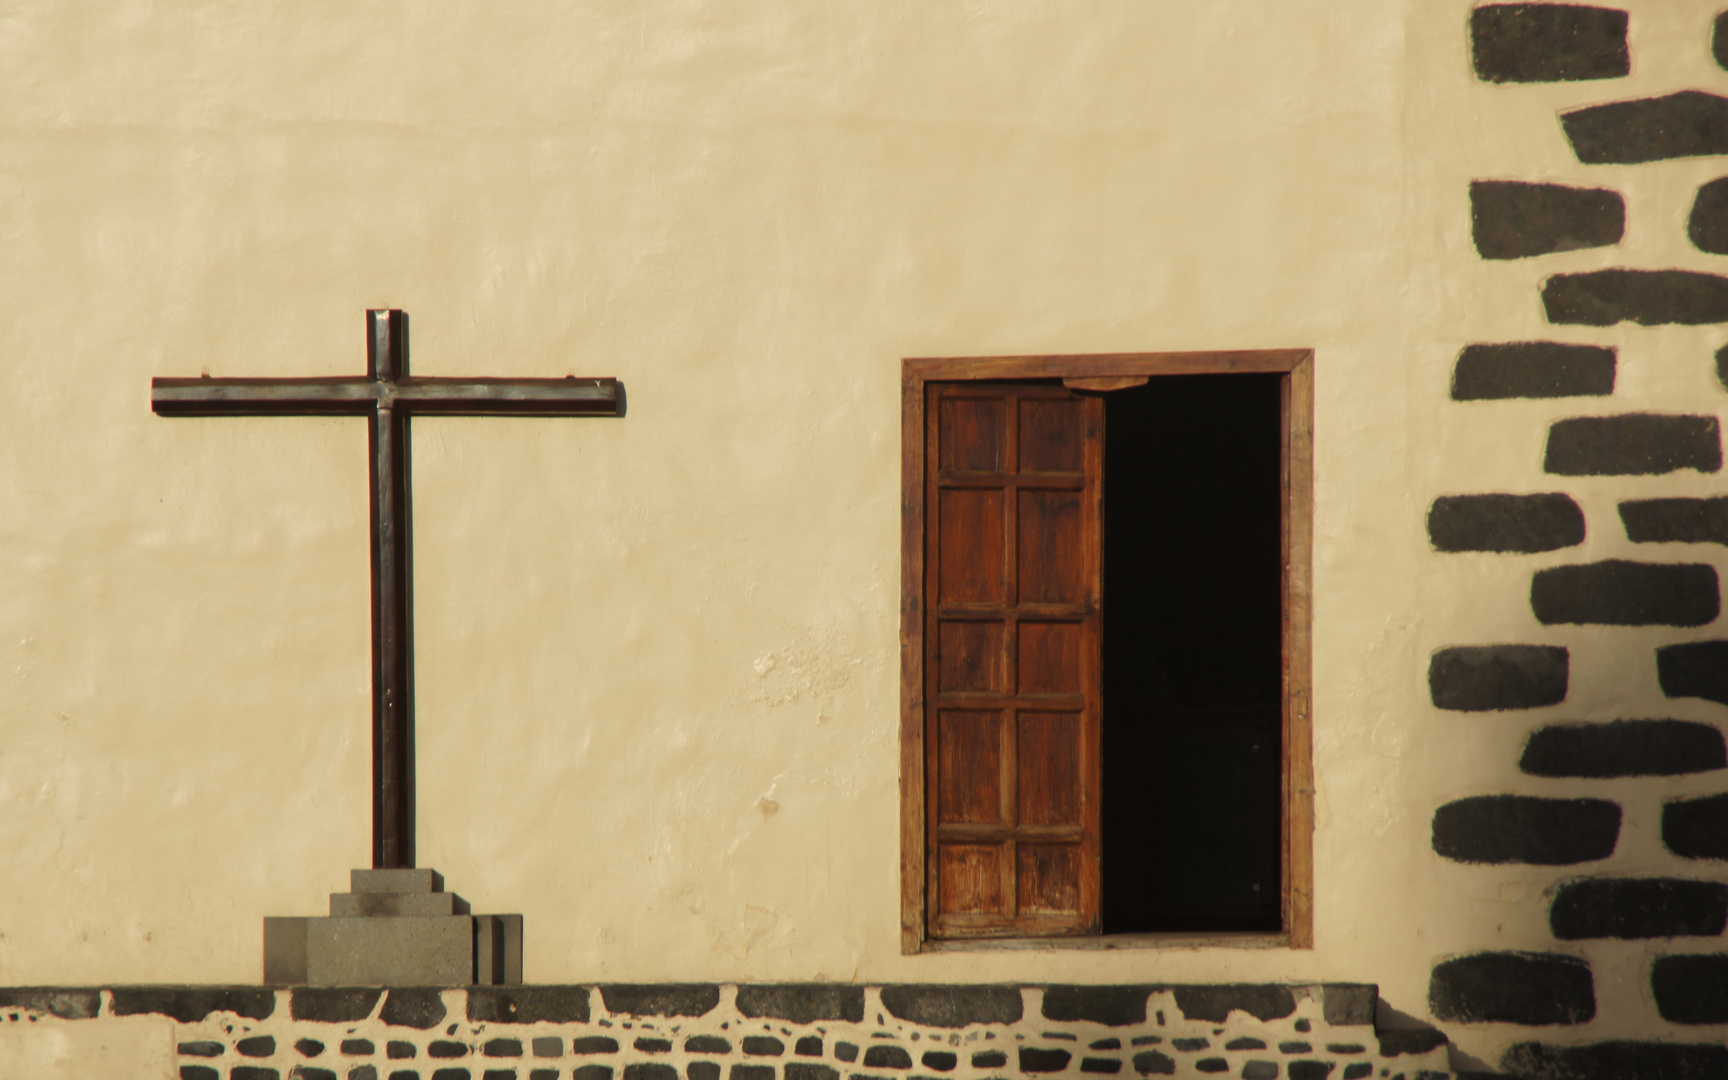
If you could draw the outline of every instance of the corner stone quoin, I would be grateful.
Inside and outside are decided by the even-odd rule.
[[[1728,154],[1728,98],[1690,89],[1662,97],[1638,99],[1576,109],[1562,114],[1561,123],[1579,161],[1585,164],[1635,164],[1679,158]]]

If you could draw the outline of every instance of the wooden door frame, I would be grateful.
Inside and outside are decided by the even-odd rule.
[[[1313,820],[1311,623],[1312,619],[1313,427],[1313,349],[905,359],[902,375],[901,780],[901,944],[903,953],[1002,948],[1111,948],[1201,944],[1306,949],[1313,948]],[[1282,900],[1284,929],[1277,932],[1127,935],[937,941],[927,933],[926,772],[924,674],[926,383],[937,381],[1091,379],[1234,373],[1277,373],[1282,378],[1284,599],[1283,652],[1284,671]]]

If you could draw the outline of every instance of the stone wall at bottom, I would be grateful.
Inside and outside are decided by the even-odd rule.
[[[1376,987],[1363,984],[1286,985],[1274,984],[1089,986],[773,984],[609,984],[605,985],[441,988],[308,988],[153,986],[98,988],[0,988],[0,1025],[98,1025],[124,1017],[157,1016],[172,1024],[181,1080],[864,1080],[1076,1076],[1240,1077],[1249,1080],[1436,1079],[1450,1075],[1445,1039],[1433,1031],[1375,1033]]]

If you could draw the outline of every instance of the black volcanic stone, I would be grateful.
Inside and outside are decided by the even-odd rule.
[[[1132,1061],[1135,1070],[1140,1076],[1161,1075],[1175,1075],[1175,1060],[1168,1055],[1156,1050],[1147,1050],[1135,1054]]]
[[[483,1054],[488,1057],[520,1057],[523,1053],[523,1044],[519,1039],[507,1038],[494,1038],[486,1042],[483,1047]]]
[[[1651,984],[1660,1015],[1670,1022],[1686,1024],[1728,1024],[1728,954],[1701,955],[1670,955],[1657,958],[1653,964]]]
[[[1438,807],[1432,822],[1432,844],[1437,854],[1460,862],[1486,864],[1522,863],[1536,865],[1569,865],[1607,858],[1616,846],[1621,820],[1620,806],[1606,800],[1586,798],[1556,799],[1509,795],[1464,798]]]
[[[1674,776],[1728,767],[1728,750],[1720,730],[1711,724],[1670,719],[1655,719],[1555,725],[1536,730],[1526,743],[1520,762],[1522,772],[1538,776],[1605,778],[1633,776]]]
[[[1115,1074],[1121,1072],[1122,1062],[1118,1059],[1110,1058],[1084,1057],[1081,1062],[1080,1069],[1081,1073],[1104,1074]]]
[[[616,984],[599,987],[606,1009],[612,1012],[643,1016],[702,1016],[715,1008],[719,1001],[719,986],[712,984]]]
[[[290,1004],[292,1019],[337,1023],[350,1023],[368,1018],[381,995],[382,990],[369,988],[325,988],[297,987],[292,991]]]
[[[1704,183],[1696,193],[1687,228],[1689,240],[1700,250],[1714,254],[1728,254],[1728,176]]]
[[[733,1048],[729,1040],[723,1037],[715,1035],[693,1035],[686,1040],[685,1051],[689,1053],[723,1054],[730,1053]],[[801,1039],[799,1052],[803,1053]],[[817,1053],[821,1052],[818,1048]]]
[[[831,984],[747,984],[737,987],[737,1007],[743,1015],[754,1018],[766,1017],[800,1023],[809,1023],[820,1020],[859,1022],[863,1019],[864,995],[862,987]]]
[[[1728,793],[1669,802],[1663,806],[1662,837],[1665,846],[1672,852],[1683,857],[1728,860]]]
[[[899,1046],[878,1044],[865,1048],[863,1063],[865,1067],[904,1069],[910,1069],[913,1063],[906,1050]]]
[[[1432,545],[1441,552],[1497,552],[1530,553],[1554,550],[1582,543],[1586,533],[1583,511],[1565,493],[1540,494],[1488,494],[1443,496],[1434,501],[1426,521]]]
[[[353,1056],[363,1056],[375,1053],[375,1045],[371,1040],[363,1039],[344,1039],[339,1047],[343,1054]]]
[[[1714,620],[1720,612],[1717,572],[1710,564],[1643,563],[1624,560],[1607,560],[1596,563],[1553,567],[1534,573],[1530,598],[1537,620],[1547,625],[1562,624],[1701,626]]]
[[[1686,1044],[1667,1042],[1614,1041],[1590,1044],[1559,1046],[1530,1042],[1513,1045],[1502,1058],[1501,1067],[1507,1073],[1526,1080],[1718,1080],[1728,1074],[1728,1047],[1720,1044]]]
[[[631,1063],[626,1065],[623,1071],[624,1080],[679,1080],[677,1069],[671,1065],[656,1063]],[[734,1076],[739,1067],[734,1065]]]
[[[1195,1067],[1197,1071],[1205,1073],[1220,1073],[1227,1072],[1229,1068],[1229,1060],[1219,1057],[1211,1057],[1195,1061]]]
[[[1279,1075],[1279,1066],[1275,1061],[1263,1060],[1250,1060],[1244,1064],[1240,1075],[1245,1080],[1275,1080]]]
[[[473,1022],[500,1023],[587,1023],[590,1018],[589,990],[579,986],[477,986],[469,989],[467,994],[466,1017]]]
[[[180,1080],[221,1080],[221,1074],[216,1068],[198,1065],[182,1065],[179,1074]]]
[[[450,1040],[438,1040],[431,1043],[428,1048],[429,1057],[443,1059],[459,1058],[466,1056],[469,1049],[465,1044]]]
[[[177,1044],[177,1053],[183,1056],[206,1057],[212,1057],[221,1056],[225,1051],[225,1045],[219,1041],[201,1040],[199,1041],[181,1042]]]
[[[633,1047],[640,1052],[657,1054],[670,1052],[673,1043],[667,1039],[640,1037],[634,1040]]]
[[[757,1056],[778,1056],[784,1053],[785,1045],[782,1040],[769,1036],[745,1036],[741,1042],[741,1049],[746,1055]]]
[[[1434,653],[1429,667],[1429,684],[1432,702],[1437,708],[1454,711],[1496,711],[1533,708],[1556,704],[1566,699],[1570,656],[1564,647],[1509,644],[1447,648]]]
[[[1390,1057],[1426,1053],[1446,1044],[1447,1038],[1444,1033],[1433,1027],[1418,1027],[1393,1029],[1377,1032],[1378,1047],[1381,1057]]]
[[[1287,1068],[1289,1080],[1324,1080],[1335,1066],[1335,1063],[1320,1061],[1304,1060],[1290,1062]]]
[[[1223,1023],[1232,1009],[1244,1011],[1262,1021],[1285,1018],[1295,1012],[1296,1002],[1288,986],[1269,984],[1180,985],[1173,988],[1177,1007],[1188,1020]]]
[[[1541,297],[1549,323],[1603,326],[1629,321],[1642,325],[1702,325],[1728,322],[1728,277],[1687,270],[1640,270],[1617,268],[1553,275],[1542,282]]]
[[[972,1054],[972,1066],[979,1069],[1004,1067],[1007,1062],[1006,1053],[999,1051],[984,1051]]]
[[[1022,1019],[1023,1003],[1019,988],[1011,986],[909,984],[882,987],[881,997],[884,1007],[896,1018],[910,1022],[948,1028],[959,1028],[975,1023],[1012,1023]]]
[[[445,1018],[446,1012],[439,990],[430,988],[417,988],[409,989],[397,988],[388,991],[380,1017],[387,1025],[412,1027],[423,1030],[432,1028]]]
[[[121,1016],[153,1013],[169,1016],[184,1024],[203,1021],[213,1012],[230,1012],[249,1019],[260,1020],[271,1016],[275,1006],[275,990],[246,987],[211,988],[151,986],[112,987],[113,1005],[111,1014]]]
[[[1550,910],[1550,927],[1558,940],[1614,939],[1633,940],[1681,936],[1716,936],[1728,926],[1728,883],[1669,878],[1653,879],[1609,878],[1572,882],[1559,889]]]
[[[1637,413],[1598,417],[1583,417],[1560,420],[1551,425],[1546,447],[1544,469],[1553,475],[1657,475],[1688,468],[1703,472],[1717,472],[1722,464],[1719,421],[1713,416],[1645,414]]]
[[[1474,244],[1483,259],[1506,260],[1618,244],[1623,236],[1625,216],[1624,201],[1616,191],[1549,184],[1506,181],[1473,181],[1470,186],[1471,214]]]
[[[793,1062],[786,1065],[784,1069],[785,1080],[839,1080],[839,1074],[837,1070],[829,1066],[812,1063]]]
[[[926,1067],[936,1071],[943,1072],[951,1071],[957,1066],[958,1058],[955,1053],[943,1051],[932,1051],[923,1053],[919,1061]]]
[[[1146,1020],[1146,1003],[1152,987],[1135,985],[1093,986],[1053,985],[1045,990],[1042,1012],[1046,1019],[1063,1022],[1089,1021],[1114,1027],[1142,1023]]]
[[[1728,641],[1716,640],[1685,643],[1661,647],[1656,650],[1659,684],[1667,697],[1697,697],[1728,706]]]
[[[774,1080],[774,1066],[764,1065],[732,1064],[728,1072],[728,1080]],[[630,1069],[635,1066],[628,1066],[626,1070],[625,1080],[639,1080],[630,1075]],[[666,1080],[676,1080],[675,1069],[672,1076]],[[672,1066],[660,1066],[671,1071]],[[641,1080],[649,1080],[649,1078],[641,1078]]]
[[[1616,379],[1616,352],[1615,348],[1544,341],[1521,342],[1470,344],[1463,349],[1454,369],[1451,393],[1453,400],[1489,400],[1611,395]]]
[[[1435,966],[1431,976],[1429,999],[1434,1015],[1441,1020],[1466,1023],[1505,1022],[1531,1026],[1584,1023],[1594,1017],[1596,1011],[1592,976],[1587,962],[1562,955],[1505,952],[1477,954],[1450,959]]]
[[[1028,1073],[1042,1073],[1057,1072],[1065,1070],[1073,1057],[1068,1051],[1057,1048],[1040,1048],[1023,1046],[1018,1049],[1018,1060],[1020,1071]]]
[[[619,1043],[615,1039],[605,1036],[583,1036],[572,1039],[571,1052],[575,1054],[613,1053],[619,1051]]]
[[[1728,99],[1701,91],[1684,91],[1666,96],[1631,100],[1577,109],[1561,114],[1562,125],[1578,159],[1585,164],[1621,163],[1626,164],[1728,153]]]
[[[236,1044],[236,1051],[244,1056],[256,1058],[269,1056],[275,1053],[276,1045],[273,1036],[255,1036],[238,1040]]]
[[[230,1080],[280,1080],[280,1070],[264,1066],[235,1066],[230,1072]]]
[[[1728,390],[1728,344],[1717,350],[1715,355],[1717,378],[1724,388]]]
[[[1378,999],[1378,988],[1372,984],[1354,984],[1331,983],[1323,985],[1323,1019],[1329,1025],[1368,1025],[1374,1022]]]
[[[1728,545],[1728,497],[1700,498],[1677,497],[1623,501],[1619,505],[1619,512],[1629,539],[1635,542],[1654,542],[1715,543]]]
[[[1728,69],[1728,10],[1717,16],[1714,22],[1712,36],[1712,54],[1718,66]]]
[[[47,987],[0,987],[0,1007],[15,1007],[48,1014],[64,1019],[87,1019],[96,1017],[100,1009],[100,991]]]
[[[1630,72],[1627,39],[1628,17],[1626,11],[1590,6],[1563,4],[1494,4],[1475,8],[1470,19],[1472,61],[1478,78],[1496,84],[1588,80],[1622,77]]]

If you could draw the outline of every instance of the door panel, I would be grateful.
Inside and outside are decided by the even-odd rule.
[[[1049,384],[932,383],[928,388],[927,477],[926,595],[934,598],[925,613],[925,646],[929,932],[938,938],[1097,932],[1099,921],[1099,664],[1103,414],[1102,400]]]

